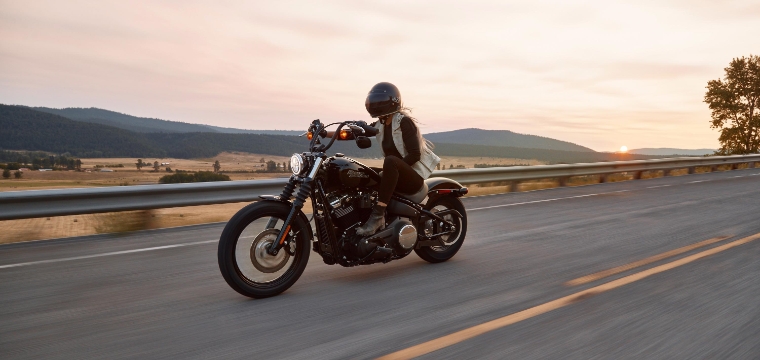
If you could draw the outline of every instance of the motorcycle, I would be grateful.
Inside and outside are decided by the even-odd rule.
[[[378,130],[362,121],[349,121],[325,125],[319,120],[314,120],[304,135],[310,140],[309,151],[291,156],[292,175],[279,196],[261,196],[260,200],[243,208],[232,217],[223,230],[218,247],[218,262],[221,273],[229,286],[240,294],[254,298],[262,298],[278,295],[292,286],[305,270],[311,250],[319,254],[327,265],[339,264],[345,267],[383,263],[404,258],[413,251],[421,258],[431,263],[443,262],[453,257],[461,247],[467,231],[467,218],[464,206],[459,198],[469,191],[455,180],[440,177],[428,178],[418,192],[411,194],[394,193],[386,207],[386,226],[371,236],[358,236],[355,230],[368,219],[377,200],[377,194],[381,176],[381,169],[372,168],[339,153],[329,157],[325,152],[337,141],[354,140],[360,149],[370,148],[372,143],[369,137],[376,135]],[[309,218],[302,211],[307,199],[311,198],[313,229]],[[327,126],[337,125],[336,131],[327,131]]]

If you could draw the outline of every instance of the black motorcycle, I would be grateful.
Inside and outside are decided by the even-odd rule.
[[[356,234],[356,229],[367,220],[377,200],[377,190],[381,177],[380,169],[371,168],[339,153],[329,157],[325,154],[336,140],[354,140],[360,149],[371,147],[370,137],[376,135],[377,129],[359,120],[324,125],[318,120],[314,120],[305,134],[310,141],[310,152],[292,155],[291,161],[292,175],[280,196],[261,196],[261,200],[243,208],[230,219],[223,231],[218,248],[218,261],[220,270],[227,283],[240,294],[255,298],[274,296],[286,290],[296,282],[306,267],[311,249],[320,255],[327,265],[339,264],[346,267],[387,262],[405,257],[413,251],[424,260],[433,263],[443,262],[454,256],[463,244],[467,229],[467,220],[464,207],[460,199],[468,190],[455,181],[443,177],[428,178],[419,192],[412,194],[394,193],[386,211],[386,226],[373,235],[364,237]],[[302,210],[308,197],[311,200],[314,230]],[[326,127],[338,124],[337,130],[327,132]],[[324,144],[319,140],[328,138],[329,142]]]

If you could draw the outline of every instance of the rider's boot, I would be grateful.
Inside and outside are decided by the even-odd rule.
[[[386,205],[376,204],[368,220],[361,227],[357,228],[356,233],[361,236],[366,236],[374,234],[378,230],[382,228],[385,224],[385,216]]]

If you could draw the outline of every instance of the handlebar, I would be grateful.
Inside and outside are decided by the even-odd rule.
[[[334,142],[340,138],[340,140],[355,140],[358,136],[371,137],[376,135],[380,131],[363,121],[347,121],[339,123],[334,123],[323,126],[319,120],[315,120],[307,133],[316,132],[318,136],[313,136],[311,143],[312,151],[317,151],[324,152],[331,147]],[[317,146],[319,142],[317,137],[326,138],[330,138],[330,141],[325,145],[321,145]],[[327,131],[325,127],[338,124],[338,128],[333,131]],[[351,132],[344,132],[345,135],[341,136],[341,131],[344,127],[348,127]]]

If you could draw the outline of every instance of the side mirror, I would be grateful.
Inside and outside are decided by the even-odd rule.
[[[356,141],[357,146],[362,149],[366,149],[371,147],[372,145],[371,139],[365,136],[358,136],[355,141]]]

